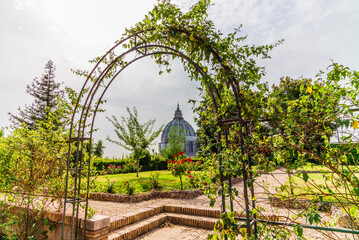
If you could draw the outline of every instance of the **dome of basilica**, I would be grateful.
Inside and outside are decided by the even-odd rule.
[[[197,151],[196,142],[196,135],[194,130],[192,126],[183,118],[181,110],[179,108],[179,104],[177,104],[177,108],[175,111],[174,117],[165,127],[162,133],[161,138],[161,143],[159,144],[160,150],[165,148],[168,146],[169,138],[169,132],[173,129],[179,129],[180,131],[184,131],[184,132],[186,136],[185,151],[184,151],[187,156],[195,156]]]

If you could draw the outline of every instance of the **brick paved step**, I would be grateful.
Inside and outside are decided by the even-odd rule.
[[[193,216],[184,214],[168,213],[163,213],[156,215],[121,228],[115,230],[111,232],[109,236],[109,240],[130,240],[135,238],[145,233],[157,228],[163,224],[167,220],[172,223],[177,225],[181,225],[200,228],[204,229],[213,230],[214,225],[217,220],[216,218],[204,217]]]
[[[194,208],[183,206],[172,206],[168,205],[162,206],[147,207],[136,212],[125,214],[120,217],[116,219],[112,219],[110,225],[110,232],[114,230],[119,229],[132,224],[151,217],[163,213],[169,213],[189,215],[195,217],[206,217],[218,219],[220,215],[220,210],[211,209],[205,208]],[[268,220],[278,221],[278,217],[274,215],[270,214],[262,214],[257,218]],[[239,217],[243,217],[245,216],[242,212],[236,215]],[[177,224],[175,217],[172,221]]]
[[[121,227],[127,226],[150,217],[154,216],[163,212],[163,206],[158,206],[154,207],[150,207],[142,209],[139,211],[122,215],[121,217],[115,219],[111,219],[110,226],[110,232],[116,229],[123,228]]]

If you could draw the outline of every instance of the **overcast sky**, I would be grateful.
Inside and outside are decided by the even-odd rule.
[[[125,29],[142,20],[145,14],[152,9],[156,1],[152,0],[19,0],[0,0],[0,128],[10,125],[8,112],[17,113],[17,108],[32,103],[32,98],[26,94],[26,85],[31,83],[34,77],[41,77],[46,63],[51,59],[56,66],[56,80],[77,90],[81,88],[83,79],[71,73],[70,69],[92,69],[89,60],[106,52],[123,33]],[[209,15],[219,30],[227,34],[243,23],[242,33],[248,36],[248,44],[269,44],[284,38],[285,42],[271,53],[272,59],[260,63],[266,67],[267,76],[263,79],[271,84],[278,83],[281,76],[300,77],[313,77],[321,69],[325,69],[333,60],[359,71],[359,0],[288,0],[284,1],[274,0],[216,0],[210,9]],[[197,83],[191,82],[178,62],[173,63],[173,73],[158,76],[158,67],[149,58],[129,67],[111,87],[106,96],[107,102],[104,106],[106,112],[98,115],[96,126],[99,130],[95,137],[95,141],[100,139],[105,140],[106,135],[114,136],[112,126],[104,117],[114,115],[118,116],[125,115],[125,106],[136,106],[141,120],[156,119],[156,128],[172,119],[178,101],[185,119],[195,127],[191,105],[187,103],[188,99],[198,99]],[[121,156],[123,150],[105,141],[105,156]],[[175,0],[176,4],[185,12],[194,1],[184,0]]]

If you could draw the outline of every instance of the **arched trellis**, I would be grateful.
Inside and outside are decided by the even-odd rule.
[[[83,176],[82,171],[85,165],[82,152],[84,145],[84,141],[89,141],[90,148],[92,145],[92,135],[94,128],[97,112],[105,94],[112,83],[120,73],[130,65],[143,58],[158,55],[172,55],[184,59],[194,66],[196,70],[202,77],[202,82],[207,89],[213,104],[214,111],[218,112],[218,105],[222,100],[218,89],[210,77],[203,69],[200,65],[192,61],[190,57],[173,47],[155,43],[151,44],[145,41],[141,35],[146,32],[154,31],[157,29],[154,28],[144,31],[137,32],[125,38],[112,47],[97,63],[88,76],[79,94],[79,97],[74,109],[71,121],[67,163],[62,232],[62,239],[64,239],[64,228],[66,211],[68,204],[72,204],[72,215],[70,239],[78,239],[80,233],[79,228],[79,211],[81,202],[85,202],[85,222],[87,217],[90,177],[90,170],[91,154],[88,158],[87,162],[88,169],[86,178],[85,189],[82,189],[82,180]],[[219,113],[217,121],[223,131],[226,141],[228,133],[228,125],[235,123],[239,123],[241,127],[239,132],[241,153],[244,153],[244,135],[248,133],[248,127],[241,114],[242,109],[242,105],[239,98],[239,87],[235,84],[236,80],[229,67],[224,64],[220,64],[228,76],[227,84],[232,90],[236,105],[237,113],[237,119],[222,119]],[[245,162],[248,168],[243,165],[243,187],[246,217],[243,219],[246,223],[247,233],[250,237],[253,228],[256,235],[256,215],[250,216],[250,209],[255,207],[254,189],[253,184],[249,188],[247,179],[251,178],[251,171],[249,171],[251,164],[250,155]],[[112,59],[101,72],[100,64],[105,62],[108,57],[118,48],[131,41],[135,42],[133,46]],[[227,170],[222,166],[222,159],[219,157],[220,174],[220,178],[222,190],[222,212],[226,212],[226,201],[223,189],[224,176],[222,172]],[[127,63],[122,60],[131,53],[138,53],[135,57]],[[219,62],[222,62],[217,51],[213,47],[209,46],[214,57],[218,58]],[[120,62],[122,67],[115,73],[110,72],[116,68]],[[230,209],[234,212],[232,198],[230,198]],[[95,79],[93,75],[100,70],[100,74]],[[80,102],[85,93],[86,95],[83,105]],[[87,119],[92,115],[91,122],[87,124]],[[229,184],[231,188],[231,174],[229,174]],[[252,197],[249,199],[248,188],[250,190]],[[205,41],[197,37],[200,43]],[[112,76],[106,82],[108,74]],[[75,142],[75,151],[73,151],[73,142]],[[99,89],[103,86],[102,93]],[[73,156],[75,161],[70,161]],[[171,29],[173,30],[180,31],[180,29]],[[245,131],[243,134],[242,130],[242,126]],[[221,136],[219,136],[218,141],[220,141]]]

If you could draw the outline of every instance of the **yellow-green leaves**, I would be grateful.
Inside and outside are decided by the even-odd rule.
[[[192,33],[190,36],[190,40],[193,41],[194,41],[194,37]]]

